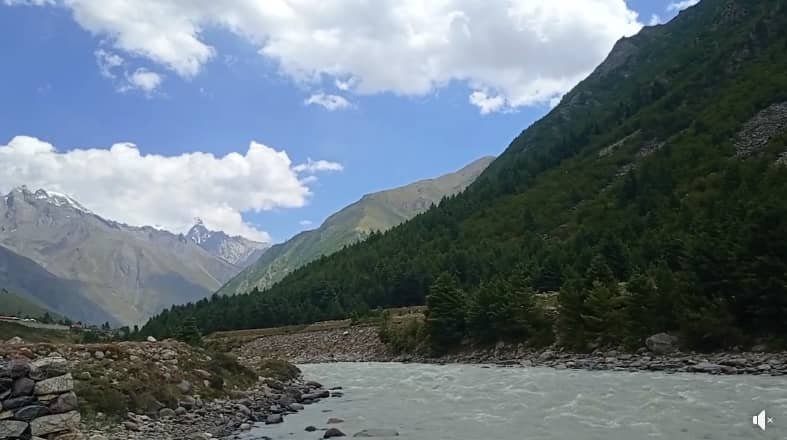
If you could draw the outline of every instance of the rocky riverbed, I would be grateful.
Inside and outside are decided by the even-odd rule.
[[[632,353],[614,349],[596,350],[591,353],[570,353],[554,347],[546,349],[534,350],[522,344],[507,344],[499,343],[493,347],[468,347],[458,352],[438,357],[434,357],[418,354],[395,354],[379,340],[376,327],[367,326],[261,337],[236,349],[241,362],[251,362],[262,357],[269,356],[289,360],[295,363],[354,362],[404,362],[494,364],[500,366],[542,366],[561,369],[685,372],[732,375],[741,374],[781,376],[787,374],[787,353],[758,351],[709,353],[681,352],[677,347],[677,341],[667,334],[652,335],[646,346]]]

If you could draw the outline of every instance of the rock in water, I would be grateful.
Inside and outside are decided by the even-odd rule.
[[[353,435],[353,437],[392,437],[399,436],[399,434],[396,430],[388,429],[367,429],[359,432]]]
[[[76,410],[62,414],[50,415],[41,417],[34,420],[30,423],[31,433],[34,436],[44,436],[48,434],[77,429],[81,420],[80,415]]]
[[[323,436],[324,439],[336,437],[344,437],[345,435],[343,432],[336,428],[328,428],[330,429],[326,430]]]
[[[265,421],[266,424],[275,424],[282,423],[283,421],[283,417],[279,414],[272,414],[268,416],[267,417]]]
[[[343,419],[339,418],[332,417],[327,420],[327,424],[336,424],[343,423],[344,421]]]
[[[677,338],[666,333],[659,333],[646,338],[646,345],[648,349],[657,354],[665,354],[670,353],[676,350],[676,346],[678,341]]]

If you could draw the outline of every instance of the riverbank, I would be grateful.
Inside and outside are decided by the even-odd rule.
[[[536,366],[563,369],[682,372],[733,375],[741,374],[782,376],[787,374],[787,352],[737,352],[703,353],[673,351],[669,353],[657,353],[665,350],[659,347],[652,347],[655,351],[645,347],[633,353],[614,350],[597,350],[592,353],[571,353],[554,348],[531,350],[523,344],[507,344],[499,343],[493,347],[478,348],[468,347],[458,352],[436,357],[419,354],[396,354],[381,342],[375,326],[360,326],[347,328],[263,336],[234,349],[242,363],[252,363],[264,357],[281,358],[297,364],[336,362],[402,362],[492,364],[511,367],[525,367]]]
[[[0,344],[0,363],[10,361],[34,364],[39,359],[58,358],[66,366],[77,400],[82,422],[79,427],[84,436],[68,439],[111,440],[146,440],[232,438],[258,422],[275,424],[282,422],[284,416],[301,410],[308,405],[330,396],[330,392],[317,383],[304,381],[296,367],[281,361],[260,361],[254,369],[242,365],[226,354],[210,352],[175,341],[126,342],[107,344],[26,343],[17,338],[11,343]],[[6,418],[6,412],[0,411],[0,422]]]

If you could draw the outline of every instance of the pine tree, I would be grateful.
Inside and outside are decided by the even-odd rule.
[[[179,340],[193,346],[197,346],[202,344],[202,336],[196,322],[196,317],[190,316],[184,320],[183,324],[179,330],[176,337]]]
[[[434,348],[439,350],[451,347],[460,342],[464,335],[465,329],[465,313],[466,301],[465,294],[461,288],[455,276],[447,273],[442,273],[431,286],[427,298],[427,321],[428,331]]]

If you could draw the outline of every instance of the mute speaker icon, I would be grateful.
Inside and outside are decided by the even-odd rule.
[[[762,410],[760,413],[752,417],[752,421],[753,425],[758,426],[761,430],[765,430],[766,421],[766,417],[765,410]]]

